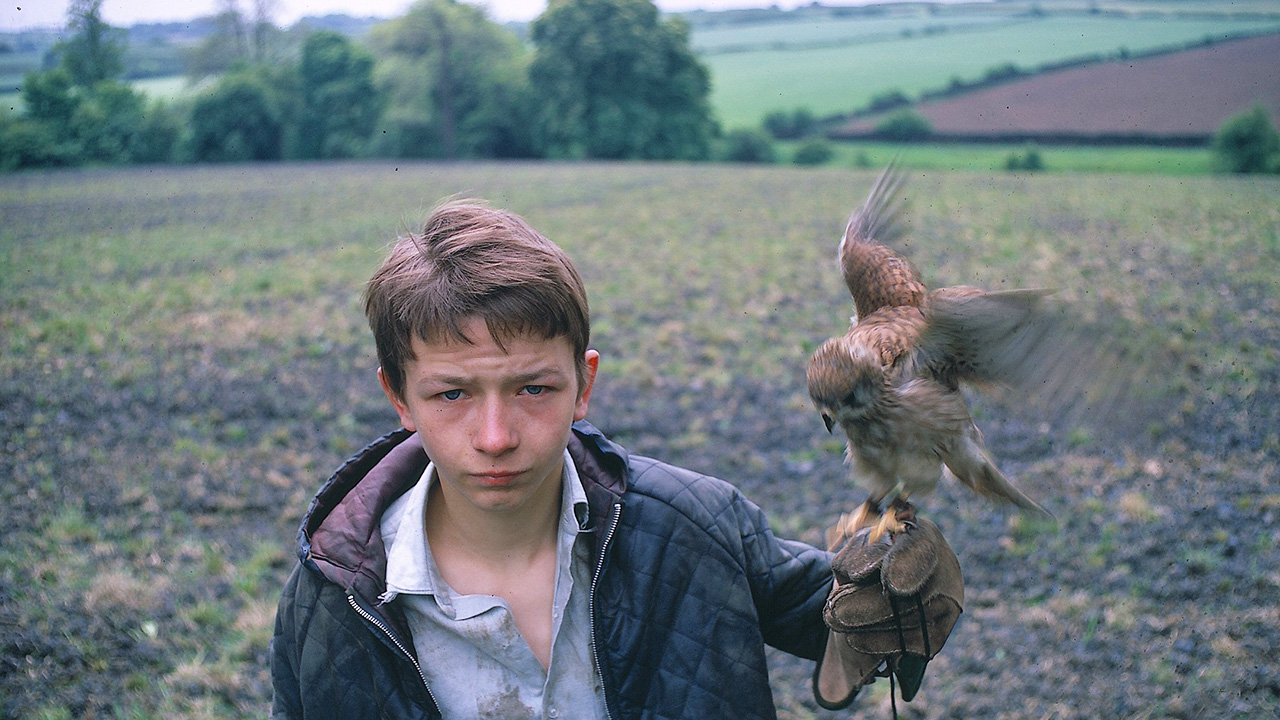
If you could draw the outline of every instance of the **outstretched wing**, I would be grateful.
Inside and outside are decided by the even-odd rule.
[[[900,222],[901,201],[896,197],[904,179],[891,164],[880,175],[863,205],[852,214],[839,247],[838,256],[843,278],[854,300],[858,318],[865,318],[879,308],[894,306],[921,306],[927,291],[914,268],[905,260],[884,244],[898,239],[902,233]]]
[[[925,301],[926,327],[915,349],[915,361],[920,370],[953,388],[964,382],[980,385],[1007,385],[1022,386],[1046,381],[1070,354],[1064,317],[1046,307],[1042,301],[1052,290],[1036,289],[989,292],[965,285],[934,290]]]

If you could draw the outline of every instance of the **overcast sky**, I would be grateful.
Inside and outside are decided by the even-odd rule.
[[[141,22],[162,22],[188,19],[213,14],[219,5],[219,0],[105,0],[102,12],[108,23],[118,26],[126,26]],[[413,0],[276,0],[276,24],[287,26],[304,16],[343,13],[355,16],[393,17],[403,13]],[[14,30],[31,27],[59,27],[65,24],[67,0],[0,0],[0,30]],[[668,11],[681,11],[701,8],[711,10],[747,7],[762,7],[775,4],[786,9],[801,4],[801,0],[682,0],[657,0],[657,6]],[[491,18],[499,21],[531,20],[545,9],[546,0],[463,0],[487,8]],[[242,11],[251,11],[252,0],[239,0]]]

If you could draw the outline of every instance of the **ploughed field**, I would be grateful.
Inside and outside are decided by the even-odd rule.
[[[1217,43],[1157,56],[1112,61],[1046,73],[945,99],[920,103],[914,108],[929,121],[936,135],[952,138],[1025,138],[1054,139],[1137,138],[1152,141],[1191,141],[1210,138],[1226,119],[1257,104],[1265,108],[1272,117],[1280,116],[1280,73],[1275,72],[1280,53],[1280,33]],[[840,136],[871,133],[884,115],[854,121],[835,132]]]
[[[824,528],[857,503],[837,443],[810,407],[803,381],[806,357],[823,338],[842,331],[853,309],[833,261],[836,239],[876,172],[647,164],[439,164],[354,163],[137,169],[18,174],[0,178],[0,646],[0,717],[234,718],[262,716],[270,695],[266,655],[278,590],[291,565],[295,527],[314,490],[343,458],[396,423],[373,378],[376,362],[359,307],[359,291],[395,235],[415,226],[444,195],[480,196],[523,215],[576,258],[592,300],[594,339],[605,360],[589,418],[629,448],[727,478],[767,510],[778,534],[820,544]],[[907,187],[912,220],[904,250],[931,285],[966,283],[995,288],[1046,285],[1117,358],[1070,408],[1023,407],[1013,398],[976,398],[975,414],[1001,467],[1059,519],[1055,528],[994,509],[951,486],[917,503],[954,545],[966,577],[965,613],[905,717],[1272,717],[1280,708],[1280,484],[1280,288],[1280,181],[1271,178],[913,173]],[[809,701],[808,664],[775,655],[774,687],[783,718],[827,717]],[[889,714],[883,682],[861,701],[867,717]],[[1125,389],[1126,403],[1103,414],[1097,387]]]

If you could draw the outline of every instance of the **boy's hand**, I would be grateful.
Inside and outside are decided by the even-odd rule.
[[[902,532],[883,535],[869,544],[870,528],[859,530],[831,560],[836,581],[824,608],[824,619],[832,632],[816,684],[820,703],[831,708],[847,707],[862,686],[892,674],[900,685],[902,700],[911,701],[919,689],[927,664],[943,646],[962,611],[963,585],[959,561],[935,524],[917,515]]]

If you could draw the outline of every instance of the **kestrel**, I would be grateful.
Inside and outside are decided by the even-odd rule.
[[[949,474],[980,495],[1048,515],[1046,511],[1010,483],[990,457],[961,392],[962,383],[978,386],[1016,381],[1033,372],[1054,329],[1049,317],[1040,306],[1047,291],[1034,289],[991,292],[963,285],[928,291],[913,266],[884,244],[900,237],[898,191],[903,181],[891,165],[878,179],[864,205],[851,216],[838,251],[839,264],[857,311],[850,328],[843,336],[827,339],[813,354],[806,373],[810,395],[830,432],[837,424],[847,436],[847,459],[870,497],[857,511],[843,516],[833,531],[832,546],[879,518],[872,530],[871,543],[885,532],[898,533],[915,512],[907,498],[933,490],[944,474]]]

